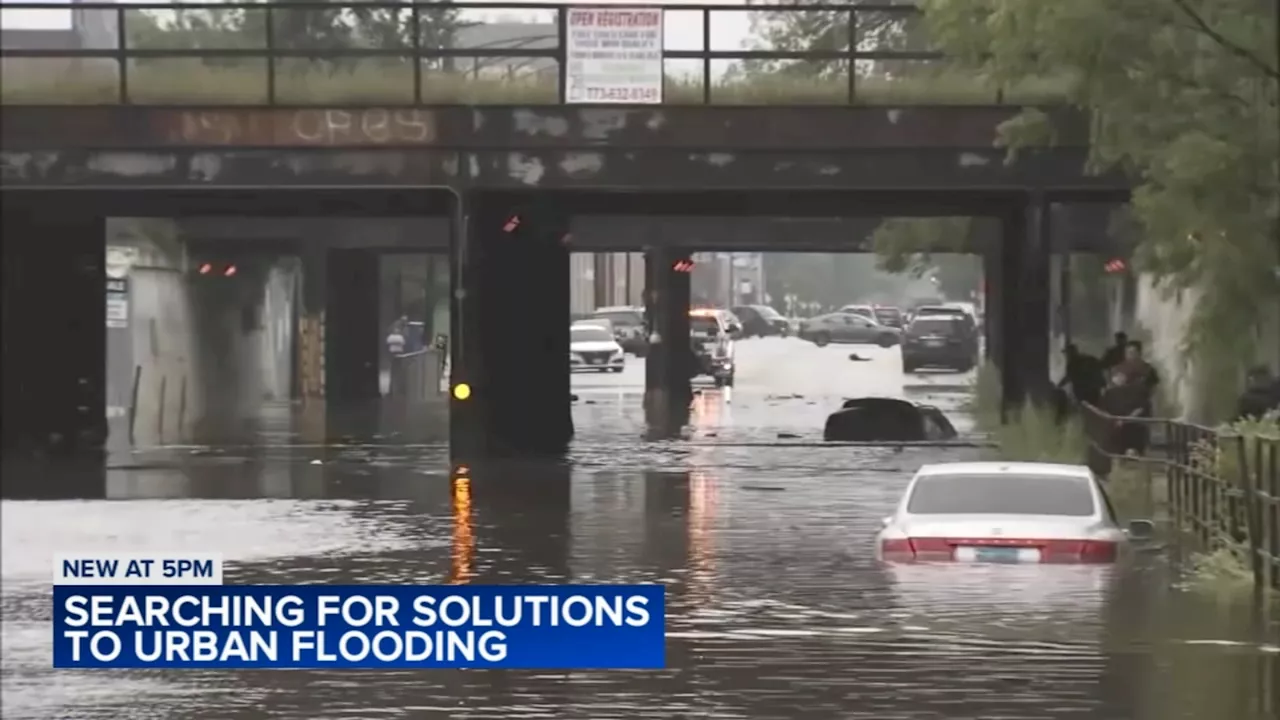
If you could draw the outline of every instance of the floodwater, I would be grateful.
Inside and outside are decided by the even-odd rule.
[[[907,394],[955,411],[967,379],[956,375],[902,376],[896,352],[858,348],[871,362],[849,362],[849,347],[817,348],[794,340],[763,339],[739,343],[739,381],[732,391],[705,390],[697,399],[688,439],[642,443],[639,404],[644,372],[635,360],[624,374],[576,376],[578,441],[570,464],[474,467],[469,485],[451,481],[443,447],[395,445],[393,438],[335,448],[304,445],[166,454],[184,461],[109,472],[105,500],[3,502],[3,716],[7,718],[153,718],[169,720],[277,718],[722,718],[961,719],[1273,720],[1280,711],[1280,663],[1275,628],[1242,605],[1171,590],[1171,573],[1155,555],[1128,569],[1056,566],[881,566],[871,559],[871,537],[920,463],[973,457],[977,450],[816,447],[822,420],[843,398],[863,394]],[[75,672],[50,670],[49,576],[53,552],[84,551],[193,550],[222,552],[235,583],[662,582],[668,585],[668,670],[652,672],[419,671],[415,672]]]

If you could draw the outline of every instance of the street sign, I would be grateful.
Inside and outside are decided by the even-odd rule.
[[[127,278],[115,277],[108,277],[105,282],[106,286],[106,327],[111,328],[128,328],[129,303],[128,298],[129,282]]]
[[[564,101],[571,104],[592,103],[661,104],[663,97],[664,74],[663,69],[663,10],[659,8],[572,7],[568,10],[566,48],[567,62]]]

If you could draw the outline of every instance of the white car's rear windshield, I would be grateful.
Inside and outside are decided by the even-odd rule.
[[[1090,517],[1095,513],[1094,499],[1089,480],[1084,479],[1027,475],[966,475],[933,475],[921,477],[915,485],[908,503],[907,512],[911,514],[982,514],[1049,515],[1077,517]]]
[[[612,341],[614,338],[608,331],[596,326],[580,326],[571,328],[571,342],[605,342]]]

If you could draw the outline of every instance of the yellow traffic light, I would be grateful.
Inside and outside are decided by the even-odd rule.
[[[461,400],[467,400],[471,395],[471,387],[466,383],[458,383],[453,388],[453,394],[456,399]]]

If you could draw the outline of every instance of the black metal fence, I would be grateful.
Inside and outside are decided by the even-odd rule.
[[[570,56],[571,15],[593,8],[550,3],[328,2],[313,0],[274,0],[263,2],[50,5],[46,3],[6,3],[2,51],[5,66],[3,100],[9,104],[286,105],[403,106],[458,103],[528,104],[565,102],[566,80],[583,61]],[[668,5],[604,6],[613,11],[661,9],[661,46],[662,81],[656,97],[599,98],[595,101],[740,104],[983,104],[1038,101],[1057,96],[1058,84],[1049,79],[1017,88],[1000,88],[978,73],[958,71],[929,43],[919,8],[907,1],[845,5],[760,6],[748,5]]]
[[[1280,437],[1261,434],[1238,434],[1169,419],[1116,417],[1086,403],[1081,409],[1090,446],[1088,462],[1095,470],[1109,475],[1118,463],[1135,463],[1165,482],[1169,518],[1178,530],[1193,538],[1203,551],[1226,550],[1236,553],[1250,569],[1258,586],[1280,589]],[[1140,452],[1126,451],[1134,444],[1147,446]]]

